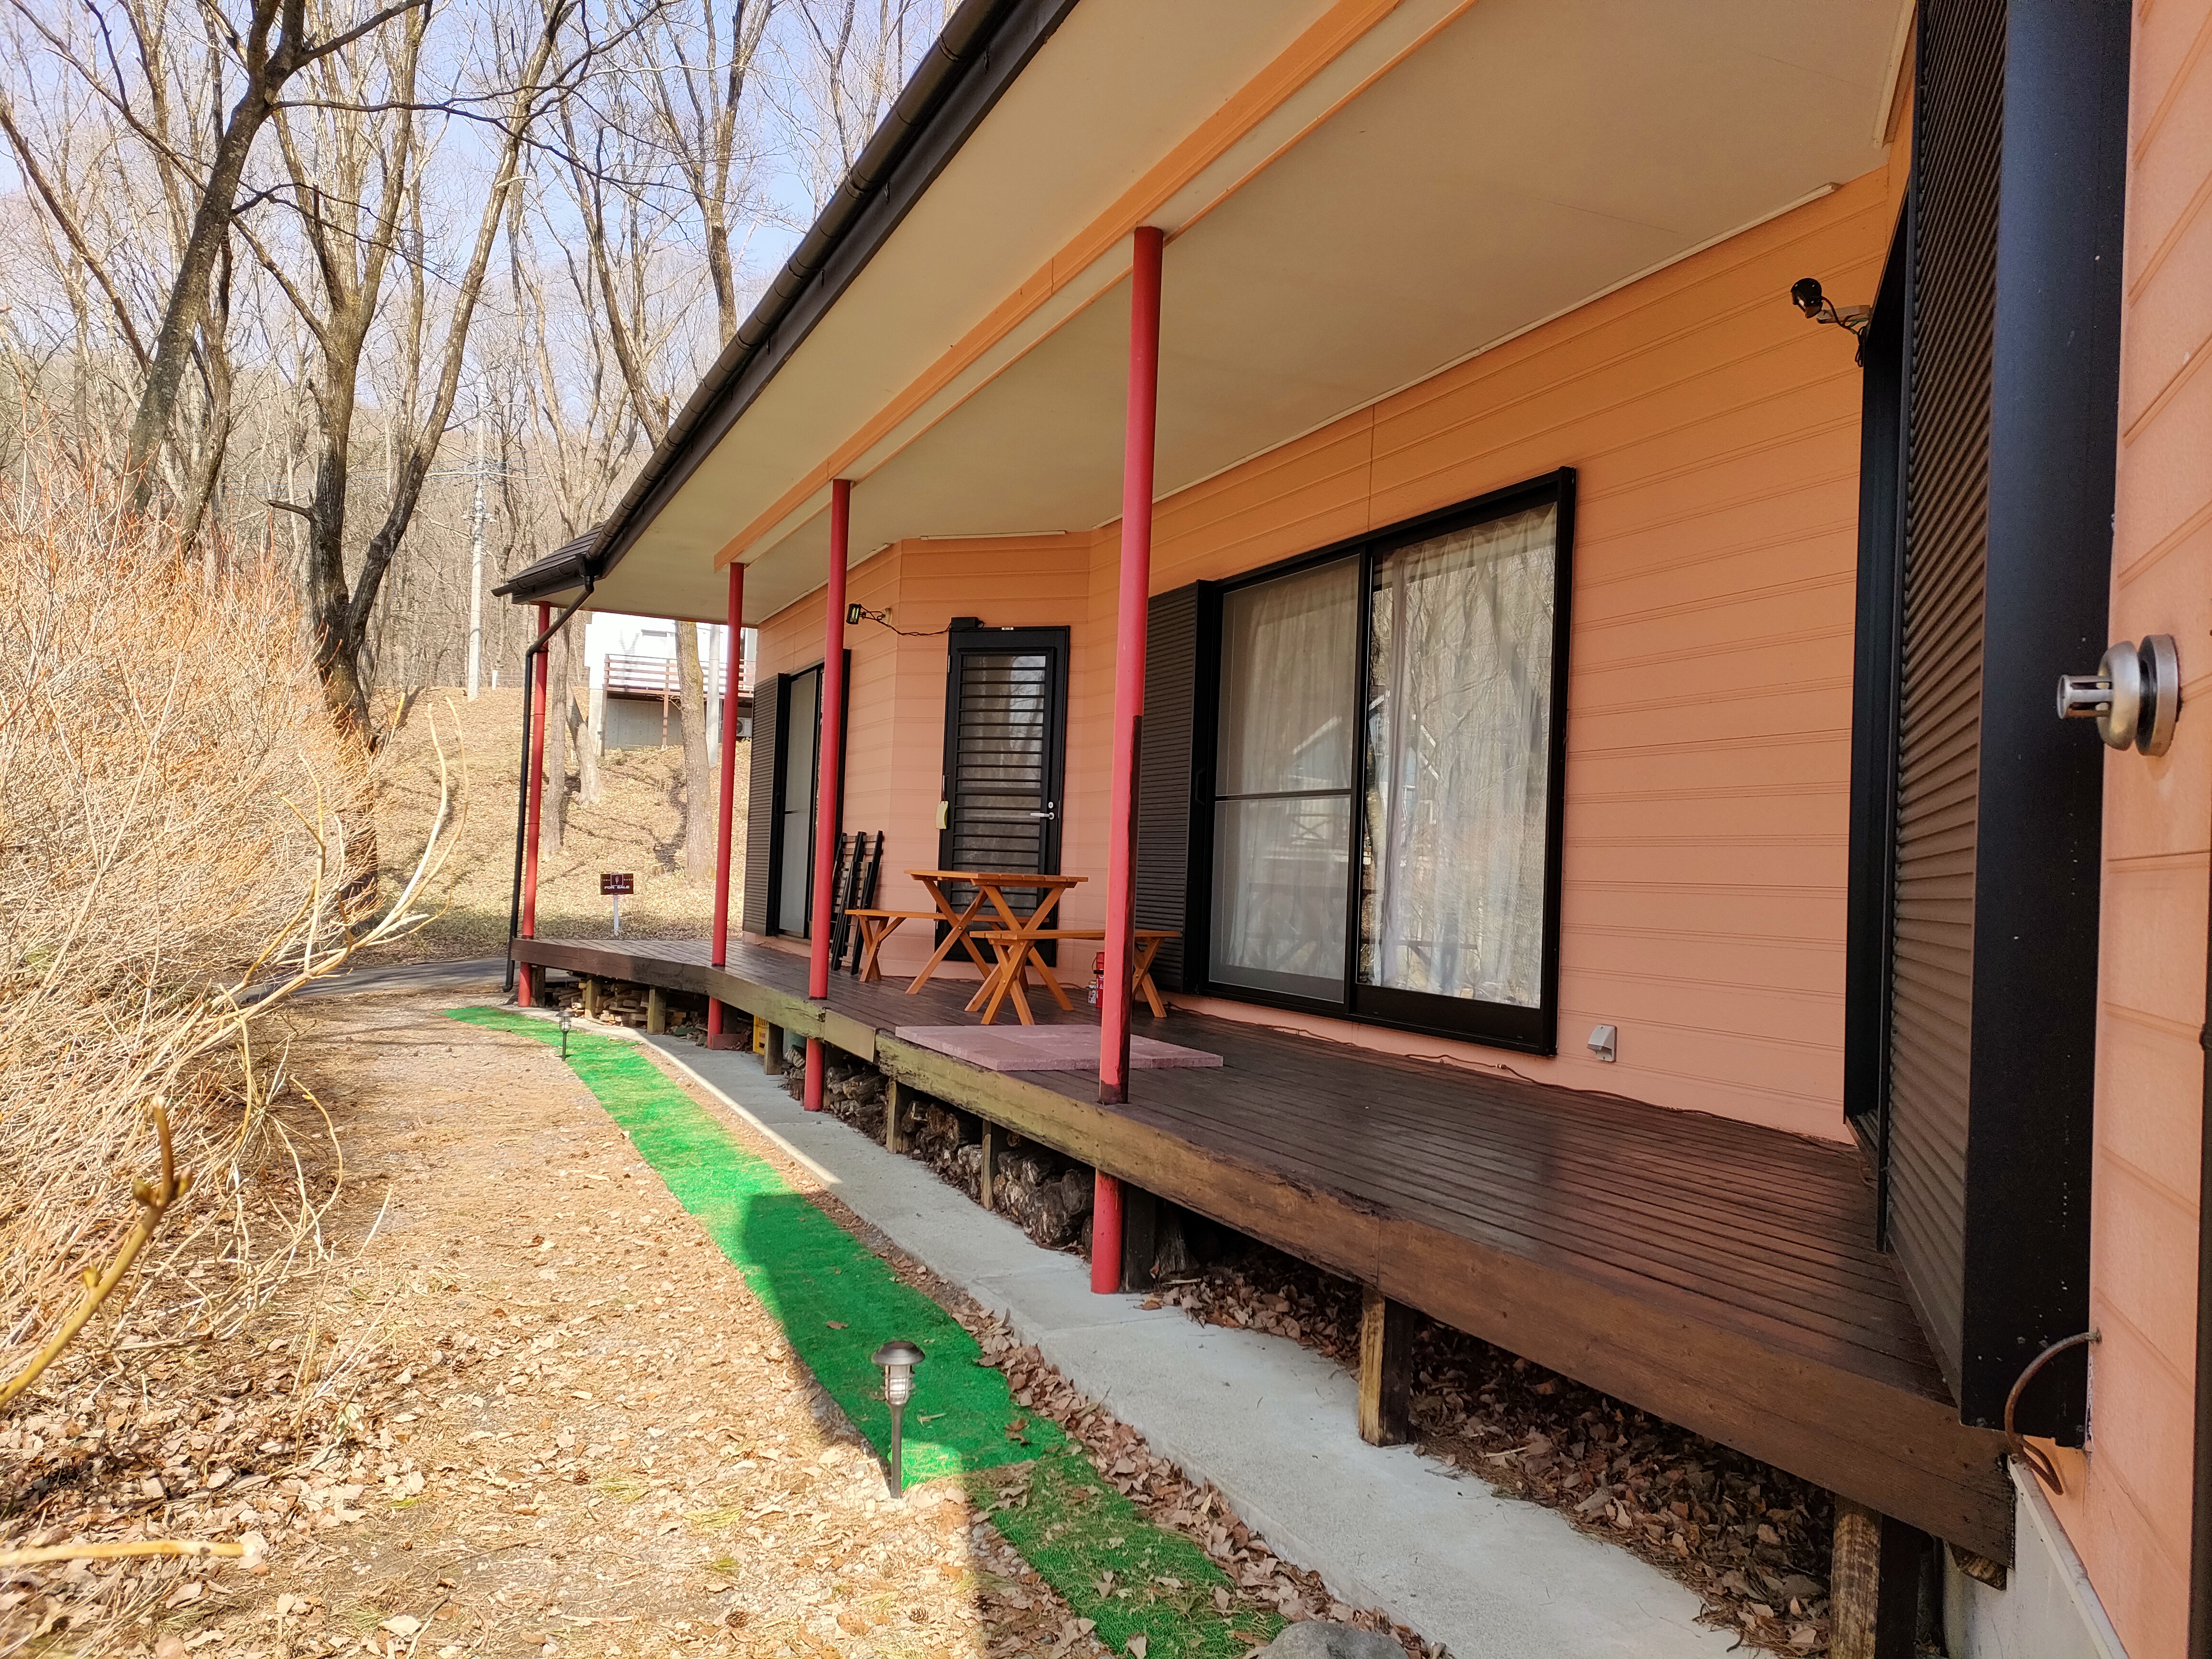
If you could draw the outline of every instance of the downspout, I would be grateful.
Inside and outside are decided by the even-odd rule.
[[[2200,1029],[2200,1046],[2204,1056],[2200,1162],[2200,1200],[2195,1390],[2196,1394],[2188,1642],[2189,1659],[2212,1659],[2212,927],[2208,927],[2205,1025]]]
[[[586,556],[580,554],[576,562],[584,584],[577,598],[526,648],[523,660],[523,714],[520,756],[518,767],[518,808],[504,988],[510,996],[515,989],[517,969],[512,949],[520,930],[522,880],[531,790],[530,767],[531,758],[533,659],[544,653],[550,640],[590,598],[597,581]]]

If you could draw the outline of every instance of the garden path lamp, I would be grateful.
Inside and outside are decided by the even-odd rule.
[[[880,1346],[872,1359],[884,1373],[884,1396],[890,1410],[890,1487],[893,1498],[902,1497],[902,1409],[914,1393],[914,1368],[926,1358],[920,1347],[906,1340],[893,1340]]]
[[[572,1022],[572,1012],[564,1006],[559,1016],[559,1027],[561,1034],[561,1056],[565,1060],[568,1057],[568,1042]]]

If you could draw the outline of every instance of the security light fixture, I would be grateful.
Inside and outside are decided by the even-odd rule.
[[[1871,318],[1871,307],[1860,306],[1840,311],[1825,295],[1820,279],[1805,276],[1792,284],[1790,295],[1790,302],[1809,319],[1823,325],[1832,324],[1844,328],[1861,343],[1854,359],[1863,361],[1863,337]]]
[[[902,1409],[914,1393],[913,1369],[926,1358],[922,1350],[909,1341],[897,1339],[880,1346],[872,1359],[884,1373],[884,1396],[890,1409],[891,1428],[889,1479],[890,1493],[894,1498],[902,1497]]]

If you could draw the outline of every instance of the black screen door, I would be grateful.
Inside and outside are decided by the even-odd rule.
[[[819,764],[822,669],[818,666],[786,678],[777,736],[780,763],[776,807],[778,817],[774,847],[775,868],[771,932],[804,937],[809,932],[815,842],[815,814]]]
[[[1057,873],[1060,868],[1061,792],[1064,775],[1068,633],[1065,629],[1012,629],[957,628],[950,635],[943,794],[940,810],[939,867],[977,872]],[[1037,895],[1014,892],[1006,896],[1025,915]],[[946,896],[964,907],[973,890],[948,886]]]

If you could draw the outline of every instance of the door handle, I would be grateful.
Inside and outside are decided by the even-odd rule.
[[[1057,816],[1056,803],[1039,811],[1033,811],[1026,814],[1033,818],[1049,820],[1056,820]]]
[[[2120,750],[2133,746],[2147,756],[2162,756],[2170,745],[2179,706],[2180,678],[2173,639],[2166,635],[2149,635],[2138,647],[2130,641],[2115,644],[2106,653],[2095,674],[2062,676],[2057,694],[2057,714],[2061,719],[2094,719],[2105,744]]]

